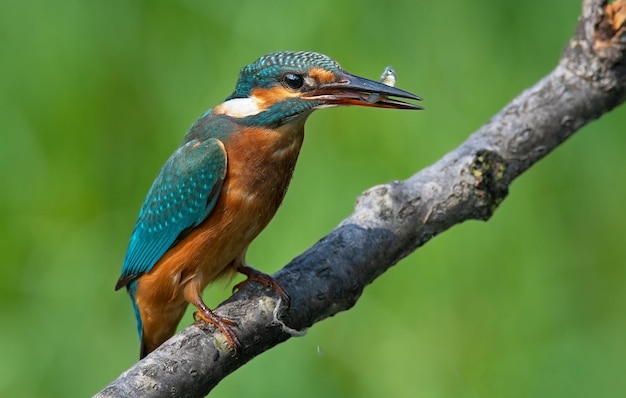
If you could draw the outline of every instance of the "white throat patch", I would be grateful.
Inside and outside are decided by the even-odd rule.
[[[213,111],[214,114],[223,114],[235,118],[242,118],[255,115],[260,113],[265,109],[261,109],[258,99],[253,96],[249,97],[231,99],[215,107]]]

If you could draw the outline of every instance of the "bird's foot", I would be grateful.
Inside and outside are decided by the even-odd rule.
[[[240,344],[237,337],[231,328],[233,326],[238,326],[233,320],[223,317],[217,315],[206,306],[199,306],[198,311],[193,314],[195,320],[201,319],[206,322],[214,325],[224,336],[227,342],[236,354],[240,348]]]
[[[285,305],[289,308],[290,302],[290,298],[285,290],[274,278],[251,267],[243,265],[239,265],[236,270],[240,273],[246,275],[247,279],[237,284],[233,288],[233,293],[241,288],[246,284],[252,281],[256,281],[273,290],[279,295]]]

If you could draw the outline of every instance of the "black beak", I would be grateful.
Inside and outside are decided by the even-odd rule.
[[[391,98],[390,97],[404,98],[419,101],[423,99],[418,96],[406,91],[371,80],[349,74],[344,72],[342,78],[338,81],[330,83],[324,84],[317,88],[304,94],[302,98],[322,101],[326,105],[354,105],[385,108],[420,110],[425,108],[417,105]]]

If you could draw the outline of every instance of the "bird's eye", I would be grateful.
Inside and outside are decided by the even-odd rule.
[[[304,82],[304,78],[300,75],[292,73],[286,73],[283,77],[282,81],[285,86],[291,89],[295,90],[299,89],[303,86]]]

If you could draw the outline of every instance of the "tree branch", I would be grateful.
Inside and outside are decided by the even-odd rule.
[[[217,308],[217,313],[235,320],[238,325],[234,330],[242,346],[237,356],[227,349],[222,335],[211,326],[199,321],[179,333],[96,395],[101,398],[134,396],[159,397],[200,397],[208,394],[219,381],[257,355],[303,331],[317,322],[353,306],[366,286],[391,266],[439,233],[468,219],[487,220],[507,194],[509,186],[514,179],[555,148],[581,127],[622,103],[626,96],[626,0],[620,0],[608,5],[606,1],[584,0],[582,14],[575,36],[569,41],[556,68],[534,86],[522,93],[459,147],[434,164],[406,180],[373,187],[360,196],[354,212],[329,234],[274,275],[291,296],[291,306],[287,309],[277,302],[274,293],[250,283]]]

